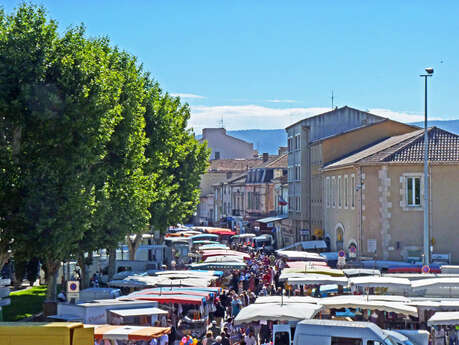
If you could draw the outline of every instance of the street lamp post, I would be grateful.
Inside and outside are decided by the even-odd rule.
[[[428,159],[428,147],[429,149],[428,140],[428,133],[427,110],[427,78],[432,76],[434,71],[433,68],[425,68],[426,73],[419,76],[424,77],[425,81],[425,104],[424,135],[424,265],[429,265],[431,260],[430,259],[430,245],[429,222],[429,192]]]

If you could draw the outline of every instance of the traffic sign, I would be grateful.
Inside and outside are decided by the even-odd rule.
[[[344,250],[340,250],[339,252],[338,250],[338,256],[341,257],[345,257],[345,253]]]
[[[353,245],[349,247],[349,251],[352,253],[356,253],[357,249],[357,248]]]
[[[68,281],[67,284],[67,292],[70,293],[78,293],[79,291],[79,281]]]
[[[424,265],[422,268],[422,273],[426,273],[424,274],[430,273],[430,266],[428,265]]]

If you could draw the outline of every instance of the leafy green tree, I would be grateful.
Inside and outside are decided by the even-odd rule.
[[[118,72],[106,68],[109,49],[104,40],[89,40],[84,37],[84,29],[79,27],[69,30],[59,37],[56,24],[47,18],[43,9],[23,4],[12,16],[2,16],[0,32],[0,113],[5,120],[9,137],[13,138],[12,147],[5,154],[20,176],[15,192],[21,196],[18,207],[14,212],[15,223],[6,224],[18,225],[14,234],[14,246],[21,252],[29,252],[31,256],[37,255],[45,265],[48,273],[48,298],[55,301],[56,287],[56,274],[63,260],[77,250],[78,242],[90,226],[90,220],[95,208],[95,190],[91,184],[93,171],[107,153],[107,147],[114,129],[121,119],[120,108],[118,101],[122,84]],[[11,186],[15,178],[10,178],[7,184]]]
[[[144,79],[135,58],[124,52],[120,52],[115,49],[110,53],[109,68],[119,71],[122,83],[119,101],[122,119],[116,127],[107,146],[107,153],[97,168],[98,172],[95,176],[96,204],[96,210],[92,218],[91,228],[82,241],[80,256],[80,262],[84,253],[101,248],[108,248],[110,262],[110,277],[113,273],[117,246],[128,235],[147,231],[150,216],[148,208],[155,193],[153,188],[154,182],[154,175],[144,177],[143,169],[146,161],[144,153],[146,142],[143,100],[145,96],[144,85]]]
[[[150,82],[147,86],[149,91],[145,101],[146,134],[149,141],[145,153],[148,160],[145,170],[147,175],[153,173],[159,173],[158,186],[158,197],[150,204],[151,222],[151,227],[164,231],[168,226],[182,222],[194,212],[199,201],[199,189],[200,177],[205,171],[208,165],[209,151],[205,144],[196,140],[193,132],[187,128],[190,115],[190,110],[188,104],[181,104],[180,99],[163,93],[157,83]]]

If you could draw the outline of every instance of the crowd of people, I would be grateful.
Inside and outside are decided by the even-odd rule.
[[[242,270],[234,270],[228,286],[220,295],[216,300],[215,307],[215,311],[210,314],[208,330],[206,334],[198,344],[207,345],[232,345],[236,344],[245,345],[255,345],[269,343],[271,338],[271,326],[268,322],[259,324],[249,327],[244,327],[235,325],[234,320],[241,310],[243,308],[255,302],[257,296],[278,295],[283,293],[284,286],[279,280],[281,271],[285,266],[284,260],[260,251],[252,253],[246,262],[247,266]]]

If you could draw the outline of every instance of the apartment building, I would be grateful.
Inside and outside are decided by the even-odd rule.
[[[323,195],[321,167],[337,158],[388,137],[413,131],[417,128],[362,111],[345,106],[337,109],[302,120],[286,128],[288,135],[288,226],[291,232],[295,234],[297,241],[310,239],[314,236],[323,238]]]
[[[420,260],[423,248],[423,236],[424,186],[423,163],[424,152],[423,139],[424,130],[419,130],[391,137],[364,148],[326,165],[322,170],[323,191],[325,198],[323,213],[325,236],[330,243],[332,250],[343,249],[347,252],[387,260]],[[459,264],[459,254],[457,250],[459,215],[457,208],[459,201],[459,136],[434,127],[428,130],[429,143],[430,237],[434,253],[448,254],[451,258],[452,263]]]

